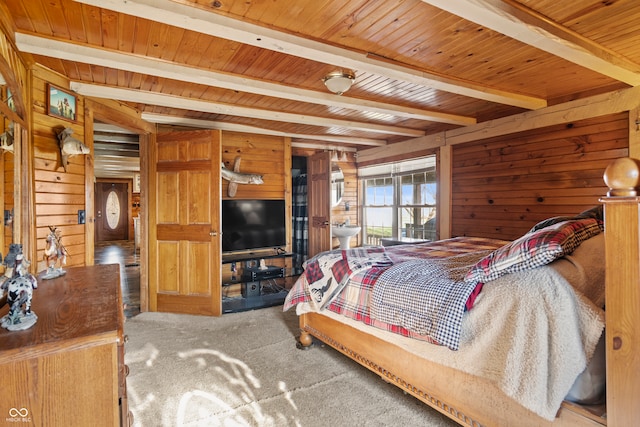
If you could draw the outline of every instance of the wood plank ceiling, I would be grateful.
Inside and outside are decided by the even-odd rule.
[[[118,99],[139,109],[147,121],[292,136],[294,143],[344,147],[350,150],[361,150],[532,110],[570,100],[640,84],[640,3],[636,0],[501,0],[350,0],[242,1],[214,0],[4,0],[14,21],[17,49],[32,55],[35,61],[70,78],[73,90],[83,95]],[[357,79],[344,95],[331,94],[323,84],[323,76],[335,70],[353,70]]]

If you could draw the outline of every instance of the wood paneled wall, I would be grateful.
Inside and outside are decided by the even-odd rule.
[[[61,230],[62,240],[69,254],[67,261],[68,266],[85,265],[85,225],[78,224],[78,210],[85,210],[85,156],[70,157],[66,173],[62,165],[57,133],[66,127],[73,129],[73,136],[81,141],[85,140],[84,136],[83,97],[77,96],[77,122],[72,122],[47,115],[47,83],[52,83],[63,89],[68,89],[68,82],[56,74],[37,66],[33,68],[31,106],[33,118],[32,135],[34,154],[35,208],[36,243],[37,251],[36,260],[38,264],[37,271],[43,271],[45,266],[42,260],[46,236],[49,231],[49,226],[55,226]]]
[[[291,203],[291,162],[290,158],[291,152],[290,144],[281,137],[222,131],[222,160],[228,170],[233,170],[235,158],[239,156],[241,158],[240,173],[252,173],[262,175],[264,184],[260,185],[238,185],[237,191],[233,199],[288,199]],[[228,181],[222,179],[222,199],[229,199],[228,192]]]
[[[452,156],[452,236],[469,235],[500,238],[510,240],[518,237],[530,229],[537,222],[550,216],[573,215],[599,204],[599,198],[606,194],[607,189],[603,182],[603,172],[612,159],[628,156],[628,113],[620,113],[498,137],[477,142],[453,146]]]

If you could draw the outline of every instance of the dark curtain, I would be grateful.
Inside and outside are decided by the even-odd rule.
[[[293,181],[292,209],[293,209],[293,234],[292,238],[293,252],[293,269],[298,273],[302,271],[302,264],[307,259],[308,237],[307,195],[307,178],[306,174],[302,174],[295,177]]]

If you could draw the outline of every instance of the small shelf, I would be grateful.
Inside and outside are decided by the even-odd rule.
[[[292,257],[294,253],[290,252],[284,252],[279,254],[255,252],[248,252],[250,253],[230,254],[222,254],[222,263],[224,264],[229,263],[260,259],[266,259],[279,258]]]
[[[245,277],[241,275],[237,275],[235,279],[226,280],[222,283],[222,287],[226,287],[238,284],[240,284],[252,281],[250,278]],[[300,272],[295,273],[294,269],[284,268],[284,275],[280,275],[275,277],[269,277],[262,279],[255,280],[257,281],[267,280],[272,279],[286,278],[298,276],[302,273]]]
[[[287,291],[281,291],[281,292],[249,297],[242,297],[226,298],[222,300],[222,309],[223,313],[229,313],[245,311],[275,306],[283,304],[288,293]]]

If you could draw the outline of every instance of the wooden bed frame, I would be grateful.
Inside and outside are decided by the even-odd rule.
[[[553,423],[541,418],[507,397],[494,385],[477,377],[425,360],[358,327],[350,326],[335,318],[316,313],[300,315],[300,346],[307,347],[311,345],[314,337],[331,346],[370,370],[380,375],[382,379],[399,387],[462,425],[475,426],[604,426],[634,426],[640,418],[640,238],[639,230],[640,216],[640,200],[637,191],[640,185],[640,162],[627,158],[614,161],[605,171],[605,181],[610,189],[607,197],[603,198],[605,218],[606,281],[606,330],[607,394],[606,405],[586,407],[564,401]]]

